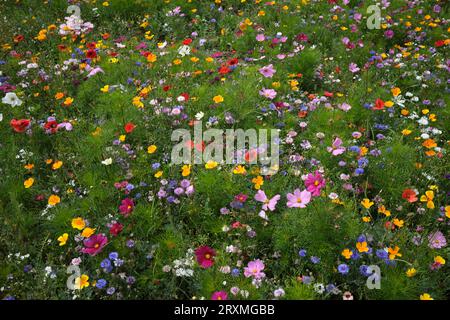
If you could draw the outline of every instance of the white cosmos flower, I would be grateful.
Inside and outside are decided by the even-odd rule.
[[[12,107],[19,106],[22,104],[22,101],[18,98],[16,94],[12,92],[8,92],[2,99],[2,103],[11,105]]]
[[[182,46],[178,49],[178,53],[183,57],[190,54],[191,50],[190,46],[184,45]]]

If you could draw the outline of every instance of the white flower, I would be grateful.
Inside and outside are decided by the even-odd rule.
[[[183,57],[190,54],[191,50],[190,46],[184,45],[182,46],[178,49],[178,54],[179,54]]]
[[[200,120],[204,117],[204,113],[202,112],[198,112],[195,116],[196,120]]]
[[[274,296],[277,297],[281,297],[285,295],[285,293],[284,289],[280,288],[276,289],[274,292]]]
[[[2,103],[11,105],[12,107],[19,106],[22,104],[22,101],[18,98],[16,94],[12,92],[8,92],[2,99]]]
[[[102,164],[108,166],[112,164],[112,158],[108,158],[108,159],[103,160],[105,161],[101,161]]]

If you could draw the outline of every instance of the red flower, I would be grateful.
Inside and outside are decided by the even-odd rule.
[[[132,123],[131,122],[127,123],[124,127],[125,131],[127,132],[125,133],[130,133],[134,131],[132,130],[134,130],[136,126]]]
[[[58,123],[54,120],[50,120],[52,121],[48,121],[44,126],[44,130],[45,129],[47,133],[52,133],[52,134],[57,132],[58,128]]]
[[[437,47],[441,47],[445,45],[445,41],[443,40],[439,40],[435,42],[435,46]]]
[[[402,198],[411,203],[418,201],[417,195],[415,191],[411,189],[405,189],[402,194]]]
[[[232,71],[226,66],[222,66],[219,70],[218,72],[223,75],[226,74],[227,74]]]
[[[384,109],[384,105],[385,105],[384,101],[380,99],[377,99],[375,102],[375,107],[374,105],[373,110],[382,110]]]
[[[188,38],[184,40],[183,43],[184,45],[188,45],[192,43],[193,40],[190,38]]]
[[[96,47],[96,43],[94,42],[90,42],[86,45],[88,49],[95,49]]]
[[[122,224],[118,222],[114,222],[111,226],[109,230],[109,231],[112,236],[117,236],[123,230],[123,226]]]
[[[228,65],[231,66],[239,64],[238,63],[238,59],[236,58],[232,58],[234,59],[231,59],[228,61]]]
[[[179,95],[184,97],[186,102],[188,101],[190,97],[188,93],[183,93]]]
[[[163,92],[164,91],[166,92],[170,90],[171,86],[167,85],[166,84],[163,88]]]
[[[83,243],[85,247],[81,249],[81,252],[94,256],[101,252],[104,246],[106,246],[108,240],[106,236],[102,234],[96,234],[94,235],[93,235],[89,238],[84,240]]]
[[[195,254],[197,258],[197,262],[199,263],[202,268],[208,268],[214,265],[214,256],[216,256],[216,254],[215,250],[207,246],[201,246],[195,250]]]
[[[97,57],[97,54],[95,50],[93,49],[89,49],[86,53],[86,57],[90,59],[93,59]]]
[[[30,120],[26,119],[19,119],[21,120],[12,119],[10,123],[11,126],[15,132],[22,133],[28,128],[30,124]]]

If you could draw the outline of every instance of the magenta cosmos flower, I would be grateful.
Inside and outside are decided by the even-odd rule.
[[[264,263],[261,260],[257,259],[258,260],[250,261],[247,266],[247,267],[244,268],[244,276],[247,277],[253,277],[256,279],[261,279],[265,277],[265,273],[261,271],[263,271],[265,267]]]
[[[214,265],[214,258],[216,254],[215,250],[207,246],[201,246],[195,250],[195,254],[197,259],[197,261],[202,268],[209,268]]]
[[[272,64],[265,66],[259,69],[259,71],[264,77],[268,78],[272,78],[273,76],[276,72],[276,70],[274,69]]]
[[[228,296],[226,292],[224,291],[217,291],[213,293],[211,297],[211,300],[227,300],[228,298]]]
[[[128,217],[133,211],[134,207],[134,203],[132,199],[130,198],[125,198],[127,199],[122,200],[121,204],[119,207],[119,212],[126,217]]]
[[[103,248],[107,243],[108,239],[107,238],[104,234],[96,234],[89,237],[90,238],[84,240],[83,243],[85,247],[81,249],[81,252],[94,256],[100,253]]]
[[[321,189],[325,187],[326,183],[322,175],[317,171],[313,174],[309,173],[305,181],[305,184],[307,188],[307,191],[311,192],[312,196],[319,196],[321,191]]]
[[[288,201],[286,205],[290,208],[305,208],[308,203],[310,202],[311,198],[311,194],[310,192],[306,190],[300,191],[300,189],[296,189],[295,191],[294,189],[294,193],[288,193],[287,196]]]

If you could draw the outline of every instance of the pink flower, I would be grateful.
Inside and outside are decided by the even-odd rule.
[[[134,209],[134,203],[132,199],[130,198],[124,198],[126,199],[122,200],[121,204],[119,207],[119,212],[126,217],[127,217],[131,214]]]
[[[263,88],[263,89],[259,91],[259,94],[264,97],[269,99],[272,100],[276,97],[277,93],[274,89],[269,89]]]
[[[261,271],[264,270],[265,266],[263,262],[261,260],[257,259],[258,260],[250,261],[247,266],[247,267],[244,268],[244,276],[248,278],[249,277],[253,277],[256,279],[261,279],[265,277],[265,273]]]
[[[106,236],[102,234],[96,234],[89,237],[90,238],[84,240],[83,243],[85,247],[81,249],[81,252],[94,256],[101,252],[101,251],[105,245],[106,245],[108,240]]]
[[[217,291],[213,293],[211,297],[211,300],[227,300],[228,298],[228,296],[226,292],[224,291]]]
[[[265,66],[259,69],[259,71],[264,77],[268,78],[272,78],[273,76],[276,72],[276,70],[274,69],[272,64]]]
[[[322,188],[325,187],[326,183],[321,174],[317,171],[313,174],[309,173],[305,181],[305,184],[307,188],[307,191],[311,192],[312,196],[319,196]]]
[[[195,250],[195,254],[198,262],[201,268],[205,268],[204,269],[212,267],[214,264],[214,258],[216,254],[215,250],[207,246],[201,246]]]
[[[290,208],[305,208],[308,203],[310,202],[311,198],[311,194],[309,191],[305,190],[301,191],[298,188],[294,190],[294,193],[288,193],[287,196],[288,201],[286,205]]]
[[[256,40],[259,42],[261,42],[265,40],[265,38],[264,34],[259,34],[256,36]]]
[[[345,152],[346,148],[344,147],[342,147],[342,141],[341,139],[337,137],[333,142],[331,147],[327,147],[327,151],[332,153],[332,155],[336,156],[341,154]]]
[[[349,64],[349,71],[353,73],[356,73],[361,70],[360,69],[357,65],[358,64],[356,64],[352,62],[352,63]]]
[[[276,205],[280,198],[280,195],[275,195],[272,199],[268,199],[264,191],[260,190],[258,190],[258,191],[254,198],[256,201],[264,203],[263,204],[262,208],[263,210],[267,210],[274,211],[276,206]]]

